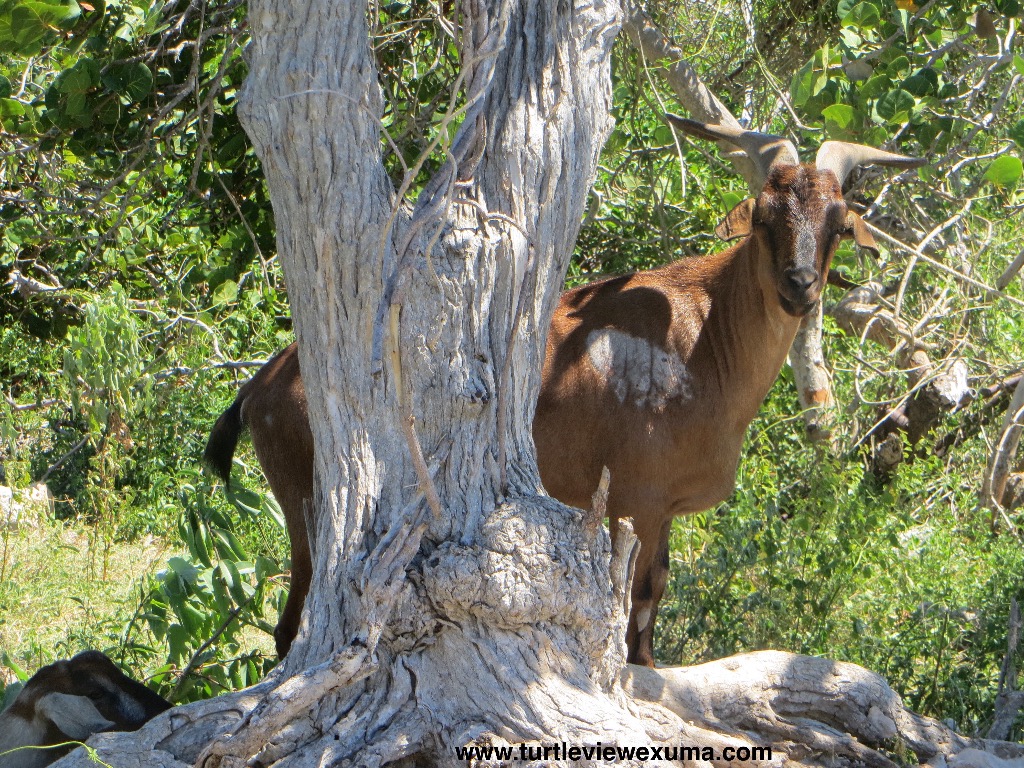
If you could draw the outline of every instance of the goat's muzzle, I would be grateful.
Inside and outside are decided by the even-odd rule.
[[[813,308],[820,296],[822,283],[820,275],[815,270],[805,267],[787,269],[778,287],[778,292],[781,306],[786,313],[795,317],[802,317],[808,314]]]

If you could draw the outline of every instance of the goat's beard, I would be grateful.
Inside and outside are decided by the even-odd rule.
[[[783,295],[780,291],[778,294],[781,307],[788,315],[797,318],[803,318],[811,312],[817,302],[818,296],[811,300],[797,303]]]

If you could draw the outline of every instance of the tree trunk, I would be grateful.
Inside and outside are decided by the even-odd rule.
[[[900,738],[921,756],[960,752],[967,741],[930,722],[928,737],[907,737],[900,701],[880,679],[856,667],[783,654],[752,655],[687,670],[631,670],[624,665],[625,604],[633,537],[624,523],[614,553],[598,513],[567,508],[542,494],[530,431],[546,332],[610,120],[609,56],[619,13],[614,2],[565,3],[552,0],[465,3],[462,33],[466,113],[444,165],[409,208],[398,200],[379,161],[381,101],[369,45],[364,2],[251,0],[251,67],[239,111],[264,165],[278,226],[278,247],[290,291],[316,449],[317,505],[312,546],[315,572],[300,632],[286,660],[256,687],[172,710],[133,734],[100,734],[92,739],[100,757],[115,766],[408,766],[465,764],[454,751],[467,744],[688,745],[714,750],[680,762],[724,764],[723,748],[752,744],[776,748],[771,764],[835,765],[836,757],[892,765],[880,748],[898,749]],[[59,765],[90,765],[80,749]]]

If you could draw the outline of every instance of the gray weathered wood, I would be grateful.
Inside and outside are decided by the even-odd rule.
[[[597,513],[567,508],[541,493],[530,432],[544,338],[603,142],[610,129],[609,55],[619,16],[615,2],[469,1],[463,6],[466,115],[444,165],[415,201],[399,200],[380,163],[381,100],[367,38],[365,2],[251,0],[251,70],[238,109],[264,165],[277,223],[278,248],[290,291],[316,448],[317,503],[312,584],[300,633],[285,661],[258,687],[168,711],[134,734],[101,734],[92,739],[100,758],[115,766],[181,767],[455,765],[454,749],[472,742],[652,745],[772,746],[798,765],[834,765],[835,755],[888,766],[879,747],[901,735],[920,756],[1015,753],[1011,747],[964,740],[938,724],[907,714],[884,681],[857,667],[779,653],[755,654],[683,670],[625,669],[623,636],[633,536],[621,527],[614,552]],[[61,767],[94,765],[80,749],[60,762]],[[507,416],[497,404],[504,385]]]

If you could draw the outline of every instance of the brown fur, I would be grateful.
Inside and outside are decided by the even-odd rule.
[[[731,495],[744,433],[782,367],[802,316],[818,299],[839,238],[852,237],[870,248],[870,236],[844,204],[835,175],[807,166],[774,166],[757,201],[744,202],[723,222],[723,234],[746,239],[718,254],[680,260],[661,268],[606,280],[566,292],[556,309],[549,336],[534,430],[542,479],[548,492],[568,505],[588,506],[604,465],[611,470],[609,517],[632,517],[641,546],[634,579],[627,643],[630,662],[653,665],[653,623],[668,574],[668,536],[672,517],[711,508]],[[287,517],[293,549],[292,593],[275,632],[279,654],[284,655],[295,635],[311,572],[302,501],[312,496],[312,444],[294,343],[259,371],[216,425],[205,456],[226,478],[235,441],[243,423],[251,429],[258,458]]]
[[[229,478],[233,453],[243,427],[249,428],[257,456],[286,519],[291,548],[291,586],[285,607],[274,631],[277,651],[283,659],[297,631],[302,608],[312,574],[311,558],[305,518],[304,501],[313,499],[313,438],[308,422],[306,397],[299,369],[297,346],[294,342],[265,364],[252,379],[241,387],[232,406],[220,416],[214,426],[204,454],[206,463],[216,469],[227,484]]]

